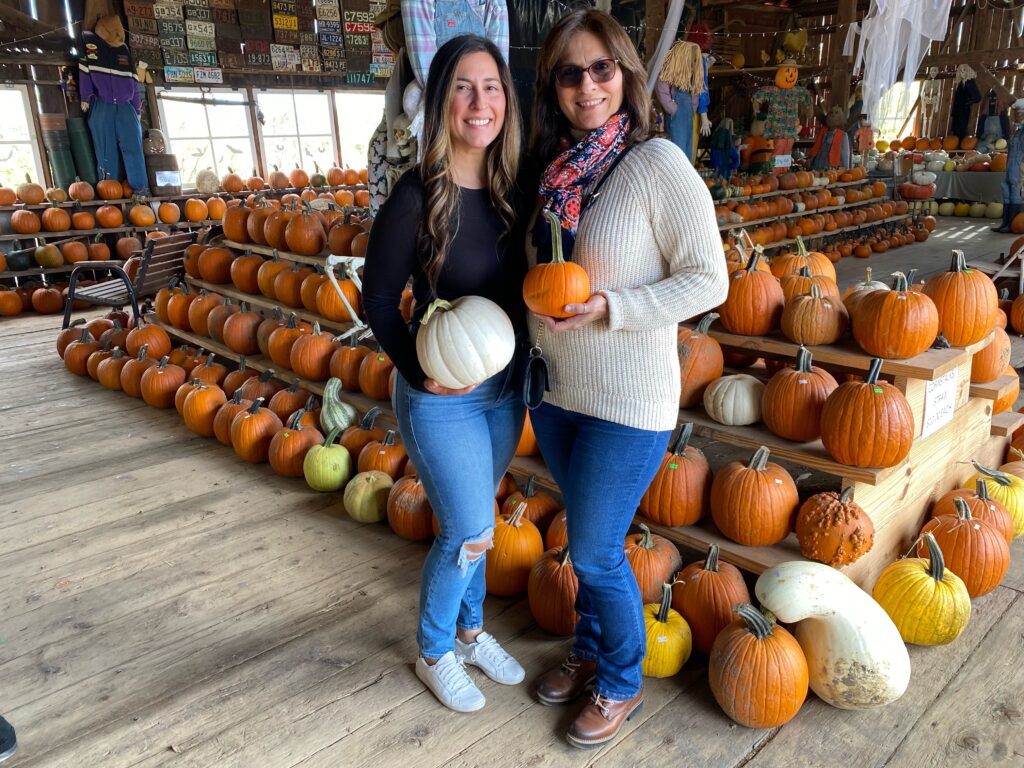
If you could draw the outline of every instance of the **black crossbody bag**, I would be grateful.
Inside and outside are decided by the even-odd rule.
[[[525,364],[523,387],[523,404],[530,410],[534,410],[542,404],[545,392],[550,392],[548,363],[540,345],[540,339],[544,326],[541,322],[536,341],[530,348]],[[593,188],[583,197],[577,233],[586,212],[597,198],[604,183],[611,175],[617,165],[628,153],[634,145],[627,145],[612,162]]]

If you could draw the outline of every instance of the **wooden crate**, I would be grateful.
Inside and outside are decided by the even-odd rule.
[[[1012,382],[999,380],[987,385],[971,385],[969,380],[972,355],[991,341],[990,337],[971,347],[928,351],[908,360],[884,360],[882,371],[906,396],[915,417],[916,437],[908,457],[897,466],[883,469],[849,467],[833,460],[819,440],[800,444],[772,435],[764,426],[728,427],[713,421],[701,410],[680,410],[680,420],[693,422],[695,434],[735,446],[753,449],[765,444],[776,457],[837,477],[838,488],[854,487],[854,498],[871,518],[876,530],[873,549],[854,564],[841,568],[852,580],[869,590],[883,568],[909,550],[935,498],[956,487],[974,471],[968,462],[971,458],[992,464],[1000,464],[1011,432],[1024,420],[1022,414],[1001,414],[993,421],[992,400]],[[674,528],[651,524],[653,530],[685,547],[704,551],[712,542],[720,546],[723,559],[756,574],[785,560],[802,559],[794,534],[775,547],[745,547],[723,537],[709,520],[694,526]],[[738,336],[719,330],[710,331],[725,349],[793,360],[799,346],[777,336],[761,338]],[[851,344],[810,347],[815,363],[841,370],[864,373],[872,358]],[[953,406],[941,427],[922,438],[922,425],[929,416],[925,405],[929,390],[943,383]]]

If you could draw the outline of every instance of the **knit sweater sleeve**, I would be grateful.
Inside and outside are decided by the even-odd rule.
[[[728,291],[727,272],[712,201],[708,190],[681,150],[669,141],[654,139],[645,143],[638,169],[644,176],[643,182],[638,176],[633,186],[636,194],[641,195],[650,217],[655,242],[668,268],[669,276],[653,284],[615,291],[601,291],[608,303],[608,321],[610,330],[637,331],[674,324],[714,308],[724,302]]]

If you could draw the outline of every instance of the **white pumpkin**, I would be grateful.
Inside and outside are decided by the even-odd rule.
[[[754,377],[746,374],[736,374],[721,377],[710,384],[705,391],[703,401],[704,407],[708,415],[714,420],[725,425],[736,426],[753,424],[761,420],[761,402],[765,384]]]
[[[934,183],[937,178],[935,174],[929,171],[917,171],[912,176],[912,182],[919,185],[928,185]]]
[[[939,204],[938,209],[938,214],[944,216],[950,216],[954,215],[955,211],[955,203],[948,201]]]
[[[926,171],[932,173],[932,174],[944,171],[946,161],[941,159],[926,161],[925,167]]]
[[[923,214],[929,214],[934,216],[939,214],[939,204],[936,200],[932,199],[927,201],[921,201],[921,210]]]
[[[995,141],[994,148],[997,150],[1006,150],[1008,145],[1006,139],[1000,138]]]
[[[880,707],[899,699],[905,691],[909,682],[911,669],[908,652],[897,628],[883,608],[841,572],[824,564],[804,561],[790,561],[768,569],[757,580],[755,590],[758,600],[782,622],[796,624],[794,633],[807,659],[810,686],[821,699],[837,708],[858,710]]]
[[[417,357],[425,373],[443,387],[459,389],[478,384],[504,369],[512,358],[515,346],[515,334],[510,320],[503,310],[493,302],[480,296],[465,296],[450,302],[439,299],[432,302],[422,320],[416,336]]]
[[[994,202],[987,204],[985,211],[985,217],[991,219],[1001,219],[1003,215],[1003,203]]]
[[[894,165],[894,161],[887,157],[886,157],[878,161],[876,168],[880,171],[888,173],[893,171]]]
[[[984,218],[986,214],[986,203],[976,202],[970,205],[969,210],[969,215],[974,218]]]
[[[855,294],[866,291],[883,290],[888,290],[889,286],[884,282],[873,280],[872,277],[873,271],[871,267],[866,267],[864,279],[848,287],[843,293],[842,297],[843,301]]]
[[[198,172],[196,176],[196,187],[198,192],[202,195],[212,195],[217,193],[220,189],[220,180],[216,173],[210,167]]]

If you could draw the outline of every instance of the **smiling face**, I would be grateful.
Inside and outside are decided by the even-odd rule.
[[[604,125],[612,115],[619,111],[623,103],[623,76],[621,67],[616,65],[614,76],[606,82],[596,84],[588,72],[584,72],[578,86],[564,87],[555,82],[554,86],[559,108],[574,129],[589,131]],[[569,42],[557,66],[572,65],[582,68],[588,67],[598,60],[615,58],[601,39],[589,31],[579,31]]]
[[[798,67],[794,64],[784,62],[777,71],[775,78],[775,82],[776,86],[782,89],[788,89],[793,87],[796,83],[798,79]]]
[[[449,114],[449,127],[453,151],[479,151],[487,148],[499,135],[504,124],[506,108],[506,96],[500,80],[496,62],[487,52],[474,52],[463,57],[458,64]]]

